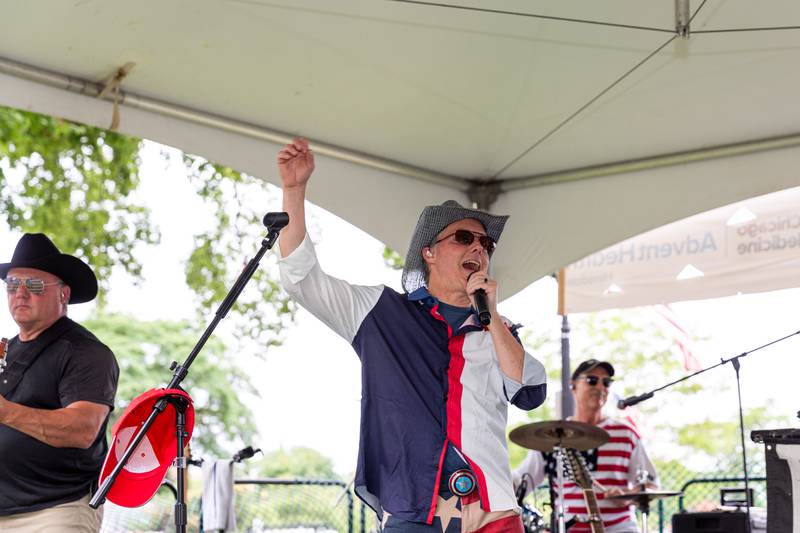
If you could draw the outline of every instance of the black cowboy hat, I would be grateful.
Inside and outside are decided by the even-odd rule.
[[[53,274],[62,280],[71,290],[69,303],[73,304],[91,301],[97,294],[98,288],[96,276],[88,265],[76,257],[61,253],[51,240],[45,235],[40,233],[34,234],[25,233],[19,241],[15,249],[10,263],[0,263],[0,278],[5,280],[10,269],[15,268],[33,268]]]

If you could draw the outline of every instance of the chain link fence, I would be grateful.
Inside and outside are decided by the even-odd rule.
[[[379,531],[375,514],[361,502],[343,482],[335,480],[269,479],[245,479],[235,481],[235,505],[238,533],[370,533]],[[728,487],[743,489],[741,458],[721,459],[715,467],[704,471],[690,470],[680,463],[670,462],[659,466],[660,486],[665,490],[683,490],[683,496],[657,500],[652,506],[650,522],[652,531],[671,532],[671,516],[682,511],[696,512],[713,510],[720,505],[720,489]],[[174,531],[173,509],[175,501],[174,489],[167,484],[143,507],[132,509],[122,508],[108,502],[105,506],[102,533],[153,533]],[[754,495],[753,505],[766,508],[765,461],[763,455],[748,455],[748,470]],[[548,524],[551,516],[550,496],[547,486],[539,486],[526,500],[526,504],[542,514]],[[188,531],[201,531],[201,499],[193,498],[188,503]]]
[[[369,533],[378,531],[376,516],[372,511],[356,498],[346,484],[336,480],[277,479],[244,479],[235,481],[235,508],[238,533]],[[142,507],[130,509],[117,506],[108,501],[104,506],[104,518],[101,533],[150,533],[173,532],[175,528],[173,514],[176,494],[170,484],[165,484],[157,493],[152,500]],[[200,498],[192,498],[187,502],[188,508],[187,531],[202,531],[202,502]]]
[[[174,532],[175,528],[173,512],[177,494],[173,484],[165,482],[150,501],[142,507],[134,508],[120,507],[107,500],[103,506],[103,521],[100,533],[152,533],[169,531]]]

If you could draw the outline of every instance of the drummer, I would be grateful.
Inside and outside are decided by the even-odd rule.
[[[605,416],[602,412],[616,371],[609,362],[590,359],[578,365],[571,377],[571,387],[576,407],[576,414],[568,420],[591,424],[605,430],[610,436],[609,441],[595,449],[579,452],[584,456],[589,472],[595,481],[595,492],[606,533],[638,533],[633,507],[626,501],[606,499],[607,497],[637,491],[643,482],[649,490],[657,487],[658,481],[655,469],[647,454],[636,430],[628,423]],[[553,502],[557,501],[558,487],[555,454],[532,450],[527,456],[520,467],[513,473],[515,487],[519,488],[524,480],[526,494],[542,482],[546,476],[549,480]],[[583,493],[577,485],[567,479],[564,484],[565,520],[573,525],[567,528],[570,533],[589,532],[590,528],[586,521],[588,513]]]

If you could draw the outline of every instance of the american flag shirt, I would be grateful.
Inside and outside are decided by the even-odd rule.
[[[655,469],[642,444],[639,435],[628,423],[607,417],[598,426],[610,434],[610,440],[598,448],[580,452],[592,477],[606,488],[631,489],[635,486],[638,471],[643,470],[648,473],[648,483],[658,483]],[[532,483],[528,479],[528,490],[540,484],[548,477],[552,490],[553,498],[557,498],[558,485],[555,454],[531,451],[521,465],[513,474],[515,486],[518,486],[524,474],[530,474]],[[595,492],[606,533],[620,533],[632,531],[638,531],[633,506],[622,505],[612,500],[605,500],[602,492],[595,485]],[[588,512],[582,490],[564,473],[564,486],[565,520],[578,519],[569,530],[570,533],[590,532],[590,526],[585,522]]]

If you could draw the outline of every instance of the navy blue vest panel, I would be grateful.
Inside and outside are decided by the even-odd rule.
[[[410,302],[406,296],[386,287],[379,300],[363,322],[352,344],[362,361],[362,392],[361,411],[362,419],[356,485],[376,498],[383,509],[403,520],[426,521],[434,494],[441,455],[446,438],[446,420],[447,372],[450,359],[446,324],[432,315],[420,302]]]

